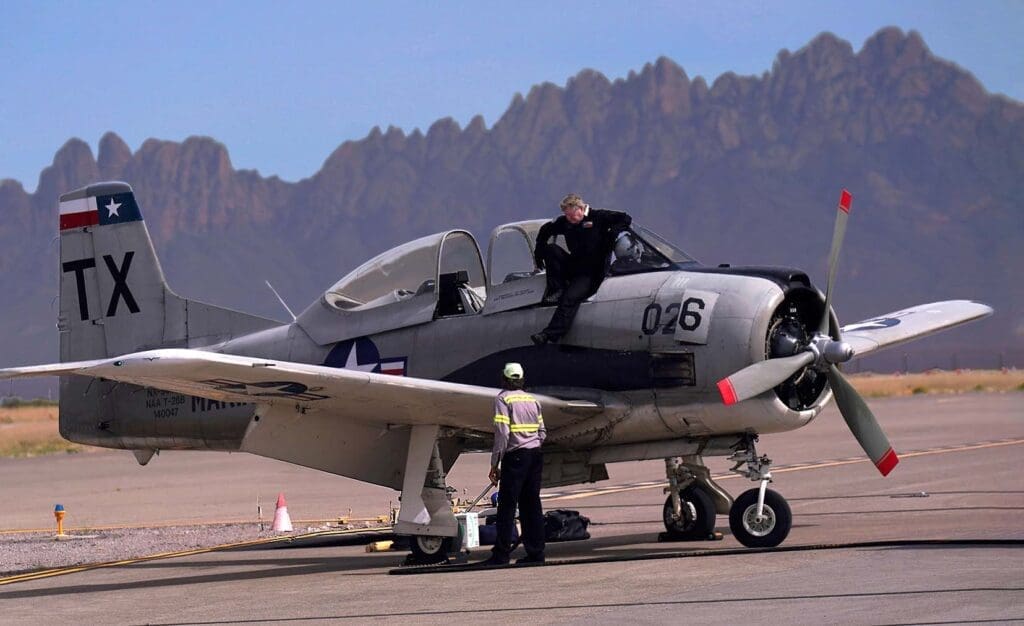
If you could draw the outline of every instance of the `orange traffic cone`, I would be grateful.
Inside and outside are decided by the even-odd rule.
[[[278,532],[292,532],[293,528],[287,508],[284,494],[280,492],[277,502],[272,530]]]

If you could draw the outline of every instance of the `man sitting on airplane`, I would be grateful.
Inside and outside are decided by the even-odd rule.
[[[623,212],[590,208],[578,194],[570,194],[561,200],[560,207],[563,215],[543,225],[538,232],[534,255],[536,267],[547,270],[547,293],[549,298],[557,299],[558,305],[547,327],[530,338],[537,345],[559,341],[568,331],[582,301],[597,291],[606,273],[608,261],[617,236],[631,226],[631,216]],[[568,253],[552,240],[562,234],[568,248]]]

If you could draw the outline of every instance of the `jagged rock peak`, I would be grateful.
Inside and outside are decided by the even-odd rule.
[[[10,178],[0,179],[0,194],[13,193],[18,192],[25,193],[24,188],[21,182]]]
[[[465,130],[467,134],[474,135],[480,135],[486,133],[486,125],[483,116],[478,114],[471,119]]]
[[[608,87],[612,84],[604,74],[598,71],[591,69],[584,69],[574,76],[569,78],[566,84],[566,90],[570,92],[581,91],[585,92],[596,89],[604,89]]]
[[[851,59],[854,55],[852,45],[847,41],[830,32],[822,32],[813,39],[806,45],[797,51],[797,55],[804,54],[817,58],[826,57],[824,58],[835,57],[846,59]]]
[[[40,175],[38,187],[33,197],[36,206],[47,210],[57,202],[59,195],[95,181],[99,178],[98,169],[90,147],[86,142],[78,138],[71,138],[56,152],[52,165],[44,169]]]
[[[57,165],[93,159],[92,151],[88,143],[77,137],[73,137],[66,142],[57,152],[54,158],[53,165]]]
[[[892,62],[898,59],[902,64],[917,64],[931,57],[931,53],[921,37],[916,31],[910,31],[905,35],[901,29],[895,27],[887,27],[880,30],[872,36],[868,38],[859,54],[865,61],[879,61]]]
[[[116,179],[120,177],[125,166],[131,159],[132,153],[127,144],[114,132],[109,131],[102,136],[99,144],[97,162],[101,176],[106,179]]]
[[[462,131],[458,122],[449,116],[435,121],[429,128],[427,132],[427,137],[431,138],[439,136],[444,136],[455,135]]]
[[[527,104],[534,104],[547,101],[560,99],[563,92],[562,88],[549,81],[533,86],[530,90],[526,98]]]

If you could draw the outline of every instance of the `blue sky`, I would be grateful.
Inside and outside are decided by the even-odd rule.
[[[15,179],[33,191],[41,171],[70,137],[79,137],[95,148],[104,131],[113,130],[135,151],[147,137],[179,141],[191,135],[208,135],[226,144],[234,165],[295,180],[312,175],[340,142],[364,137],[374,125],[426,130],[436,120],[449,115],[464,125],[476,114],[482,114],[489,128],[502,114],[515,94],[546,80],[560,85],[583,68],[593,68],[615,80],[663,55],[711,83],[723,71],[761,75],[781,49],[797,50],[823,30],[837,34],[859,50],[866,39],[884,25],[917,30],[934,53],[971,71],[989,91],[1024,101],[1024,0],[951,1],[631,2],[528,2],[512,3],[424,2],[358,3],[188,1],[184,2],[71,2],[12,0],[0,4],[0,176]]]

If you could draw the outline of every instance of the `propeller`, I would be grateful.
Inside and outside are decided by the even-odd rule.
[[[853,351],[849,344],[833,338],[828,334],[833,290],[839,255],[853,198],[849,191],[843,188],[839,200],[828,265],[828,277],[824,309],[817,333],[800,352],[790,356],[769,359],[752,364],[719,381],[717,385],[724,403],[730,405],[754,397],[774,388],[808,365],[825,374],[832,388],[838,409],[857,440],[884,477],[898,464],[898,458],[873,414],[861,397],[840,372],[837,365],[852,359]]]

